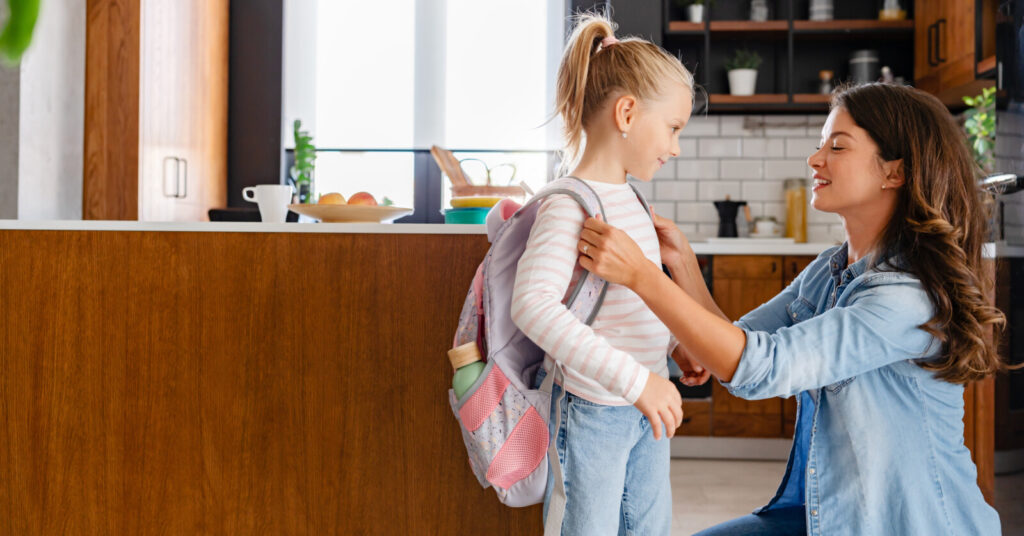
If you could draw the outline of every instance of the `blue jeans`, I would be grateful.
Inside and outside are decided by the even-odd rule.
[[[660,441],[655,441],[647,418],[633,406],[609,406],[597,404],[568,393],[558,408],[557,401],[562,392],[561,386],[554,384],[552,390],[552,410],[548,430],[555,441],[564,476],[567,501],[561,532],[564,536],[631,535],[669,536],[671,528],[672,505],[670,479],[670,447],[666,434]],[[545,520],[554,483],[550,470],[544,504]],[[559,409],[562,417],[560,429],[556,433],[555,423]],[[546,373],[541,369],[535,382],[538,387]]]
[[[805,515],[805,510],[803,506],[781,508],[758,514],[747,515],[706,529],[693,536],[801,536],[806,534]]]

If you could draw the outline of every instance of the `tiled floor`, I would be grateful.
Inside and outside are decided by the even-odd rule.
[[[671,469],[673,496],[673,536],[690,535],[697,531],[729,519],[750,513],[754,509],[766,503],[775,491],[785,470],[785,462],[673,459]],[[1024,473],[996,477],[996,505],[1002,520],[1004,536],[1024,536]]]

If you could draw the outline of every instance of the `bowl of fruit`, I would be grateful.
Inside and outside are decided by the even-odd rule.
[[[374,196],[366,192],[359,192],[346,199],[341,193],[332,192],[321,195],[316,204],[290,204],[289,209],[293,211],[319,220],[325,223],[389,223],[396,219],[413,213],[413,209],[393,206],[388,199],[384,197],[384,203],[378,203]]]

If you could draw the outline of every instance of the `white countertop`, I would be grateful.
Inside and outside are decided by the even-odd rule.
[[[17,220],[0,220],[0,230],[113,231],[204,232],[315,233],[406,234],[486,234],[485,226],[481,225],[457,224],[384,224],[362,223],[284,223],[280,224],[247,222],[149,222],[93,220],[59,220],[39,221]],[[759,244],[754,240],[743,240],[736,243],[721,243],[693,242],[692,246],[697,255],[816,255],[835,244],[821,243],[787,244]],[[1003,242],[994,244],[999,257],[1024,257],[1024,245],[1009,245]],[[992,255],[992,244],[988,244],[985,253],[988,258]]]

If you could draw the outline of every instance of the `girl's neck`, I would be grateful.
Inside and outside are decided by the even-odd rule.
[[[575,177],[590,181],[612,184],[626,184],[626,171],[615,151],[607,150],[600,150],[600,143],[588,143],[581,159],[577,166],[572,170],[571,175]]]
[[[873,211],[869,214],[841,214],[845,231],[847,246],[847,254],[848,266],[853,264],[862,258],[873,253],[880,245],[880,241],[893,213],[892,208],[886,213],[876,213],[879,211]]]

